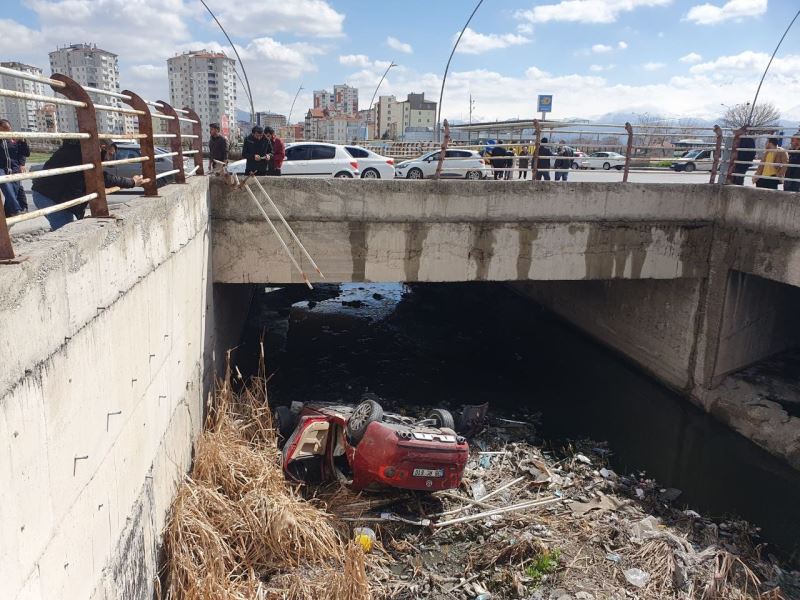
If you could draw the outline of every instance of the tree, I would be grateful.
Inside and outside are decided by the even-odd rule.
[[[776,106],[769,102],[763,102],[756,104],[751,117],[750,118],[751,102],[737,104],[727,109],[722,119],[723,126],[733,129],[737,129],[747,126],[751,128],[777,126],[780,118],[780,112]]]

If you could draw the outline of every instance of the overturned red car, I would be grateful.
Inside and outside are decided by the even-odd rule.
[[[426,419],[416,419],[385,412],[375,399],[365,399],[357,407],[293,403],[292,408],[283,406],[276,408],[276,424],[283,446],[283,468],[288,477],[294,481],[315,484],[337,480],[357,490],[378,490],[388,488],[434,491],[458,488],[469,454],[467,439],[458,433],[451,413],[443,409],[432,410]],[[486,404],[476,407],[466,407],[459,416],[459,429],[466,433],[482,423],[486,413]]]

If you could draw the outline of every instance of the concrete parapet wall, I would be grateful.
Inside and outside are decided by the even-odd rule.
[[[213,298],[210,281],[207,179],[195,178],[188,185],[163,187],[159,199],[138,198],[115,208],[116,219],[87,219],[17,248],[24,262],[0,267],[0,439],[5,440],[0,462],[0,598],[14,599],[94,598],[99,600],[151,598],[154,583],[156,544],[176,485],[190,465],[193,441],[201,428],[205,375],[215,354]]]

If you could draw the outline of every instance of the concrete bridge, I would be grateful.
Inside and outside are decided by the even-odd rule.
[[[289,283],[298,279],[249,197],[204,177],[161,189],[159,198],[141,198],[115,208],[113,219],[87,219],[54,233],[14,243],[22,263],[0,265],[0,436],[4,443],[0,458],[0,598],[90,598],[97,600],[152,598],[159,535],[176,486],[190,465],[193,443],[202,425],[203,402],[226,349],[237,342],[254,284]],[[545,305],[782,458],[800,469],[800,422],[771,401],[728,393],[727,375],[800,341],[800,210],[794,195],[734,187],[553,183],[316,181],[288,179],[265,181],[265,185],[331,281],[502,281]]]

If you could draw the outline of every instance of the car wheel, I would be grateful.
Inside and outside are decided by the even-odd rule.
[[[455,429],[454,419],[451,413],[444,409],[434,409],[429,413],[428,418],[434,420],[436,423],[436,427],[443,428]]]
[[[483,177],[480,171],[470,171],[466,174],[465,178],[469,180],[479,180]]]
[[[623,169],[624,165],[616,165],[614,168],[619,171]]]
[[[283,406],[279,406],[275,408],[274,419],[274,425],[278,435],[278,448],[282,447],[285,442],[292,434],[296,424],[296,415],[293,414],[289,407]]]
[[[603,169],[606,170],[610,170],[611,166],[610,163],[606,162],[603,165]]]
[[[342,171],[337,173],[336,173],[334,177],[337,178],[353,178],[352,174],[346,171]]]
[[[692,163],[687,163],[684,168],[685,172],[690,173],[694,171],[695,171],[695,165]]]
[[[409,179],[423,179],[423,172],[418,168],[413,168],[408,172],[407,177]]]
[[[572,162],[571,164],[571,168],[574,169],[579,169],[580,167],[578,163],[576,162]]]
[[[345,429],[350,445],[357,445],[363,437],[370,423],[375,422],[381,422],[383,415],[383,410],[381,406],[373,400],[365,400],[356,407],[347,422]]]
[[[362,173],[361,177],[365,179],[380,179],[380,173],[376,169],[372,168],[368,168]]]

